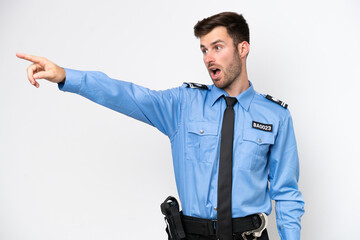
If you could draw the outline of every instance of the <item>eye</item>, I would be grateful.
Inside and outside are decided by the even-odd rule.
[[[206,49],[201,49],[202,53],[205,54],[209,51]]]
[[[217,45],[216,44],[215,49],[218,51],[222,49],[222,47],[218,45]]]

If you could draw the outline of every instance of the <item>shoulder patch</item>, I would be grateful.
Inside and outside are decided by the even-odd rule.
[[[195,83],[189,82],[185,82],[183,83],[188,85],[186,86],[190,88],[203,89],[208,90],[208,87],[204,84]]]
[[[286,109],[288,106],[289,105],[284,102],[280,100],[275,98],[270,95],[266,94],[268,95],[265,95],[265,98],[280,105],[281,106]]]

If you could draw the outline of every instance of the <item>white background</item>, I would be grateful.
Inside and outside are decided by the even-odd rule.
[[[199,20],[222,11],[234,11],[243,14],[249,23],[251,34],[251,49],[248,61],[249,78],[258,92],[268,93],[288,103],[293,117],[301,162],[300,187],[306,202],[306,211],[302,223],[302,239],[357,239],[360,195],[359,165],[360,157],[359,104],[360,6],[359,1],[215,1],[211,0],[193,1],[98,1],[0,0],[0,240],[95,239],[166,239],[164,224],[159,205],[169,194],[176,195],[169,140],[154,128],[102,107],[76,95],[59,91],[56,85],[41,80],[39,90],[27,83],[26,70],[28,63],[15,57],[17,51],[46,57],[61,66],[83,70],[99,70],[114,78],[130,81],[154,89],[163,89],[178,86],[184,81],[211,83],[203,64],[198,40],[193,35],[193,26]],[[271,239],[278,239],[273,210],[269,230]]]

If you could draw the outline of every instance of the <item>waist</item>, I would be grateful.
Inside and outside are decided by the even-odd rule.
[[[205,219],[182,215],[182,221],[184,229],[187,234],[195,234],[207,236],[216,235],[216,230],[217,220]],[[253,214],[245,217],[235,218],[232,219],[233,233],[238,233],[240,234],[244,232],[259,228],[262,222],[261,218],[257,214]]]
[[[181,204],[184,215],[207,219],[217,219],[217,191],[212,192],[210,191],[215,188],[211,186],[202,186],[202,187],[211,189],[209,190],[202,190],[200,186],[196,189],[192,187],[185,186],[185,190],[189,191],[182,195],[180,195]],[[247,216],[259,212],[263,212],[270,216],[272,207],[271,202],[269,191],[263,191],[262,189],[263,193],[259,193],[258,191],[249,191],[240,195],[238,190],[233,190],[232,195],[232,217],[237,218]],[[249,206],[249,202],[251,202],[251,206]],[[196,192],[196,195],[192,194]],[[181,189],[182,187],[178,188]]]

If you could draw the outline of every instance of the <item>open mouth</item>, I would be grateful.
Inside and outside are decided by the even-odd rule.
[[[213,79],[218,79],[220,74],[221,70],[217,68],[211,68],[209,72],[210,72],[212,80]]]

